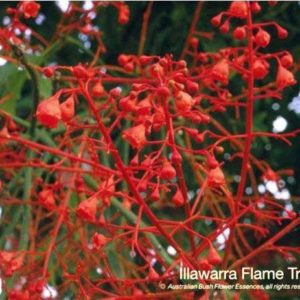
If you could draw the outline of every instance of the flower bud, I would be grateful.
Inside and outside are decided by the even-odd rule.
[[[121,99],[120,98],[119,105],[121,109],[122,110],[126,112],[133,112],[136,108],[136,98],[135,98],[128,96]]]
[[[21,8],[24,14],[24,17],[28,19],[29,18],[34,18],[38,15],[40,8],[40,4],[37,3],[33,1],[24,1],[21,6]]]
[[[222,14],[219,14],[217,15],[211,19],[211,24],[216,27],[220,26],[222,18]]]
[[[172,159],[171,157],[172,162],[176,164],[177,163],[181,163],[182,161],[182,157],[179,152],[175,149],[174,148],[172,155]]]
[[[122,137],[134,148],[140,149],[146,142],[146,136],[145,138],[146,129],[144,124],[139,124],[139,125],[129,128],[123,131]]]
[[[56,128],[58,124],[58,123],[61,119],[61,110],[59,102],[59,98],[58,94],[55,95],[39,103],[38,108],[37,106],[36,116],[39,122],[45,126],[49,128]]]
[[[284,88],[295,84],[296,82],[296,81],[293,74],[288,70],[285,68],[281,66],[279,66],[276,79],[276,84],[279,89],[283,89]]]
[[[207,259],[201,259],[199,262],[199,268],[202,270],[208,271],[212,269],[212,267],[210,263],[209,263]]]
[[[176,96],[176,108],[180,111],[187,111],[191,110],[191,109],[194,104],[194,99],[188,94],[182,91],[180,91]]]
[[[225,177],[223,171],[218,167],[214,169],[211,169],[208,173],[207,179],[207,183],[209,187],[216,188],[220,186],[225,184]]]
[[[129,20],[130,12],[129,7],[125,4],[121,3],[124,5],[120,6],[119,11],[118,22],[123,25],[127,24]]]
[[[282,56],[280,60],[283,67],[288,68],[292,66],[293,64],[293,58],[291,54],[289,53],[285,54],[284,56]]]
[[[108,240],[104,235],[99,233],[95,233],[92,238],[92,240],[93,248],[97,250],[100,250],[107,244]]]
[[[96,197],[93,196],[81,202],[77,208],[76,212],[78,217],[79,217],[87,221],[95,221],[97,208],[97,204],[98,200]]]
[[[151,61],[152,63],[153,57],[151,56],[141,55],[139,59],[139,60],[142,65],[146,65],[150,63]]]
[[[269,65],[267,63],[263,63],[266,61],[258,60],[260,59],[256,60],[255,61],[253,65],[253,70],[255,80],[256,79],[263,79],[268,73],[269,72],[268,67]]]
[[[157,92],[158,96],[164,97],[168,97],[170,94],[170,92],[168,88],[166,87],[159,87],[158,89],[157,87]]]
[[[230,15],[237,18],[244,19],[247,17],[248,10],[247,9],[247,3],[243,1],[233,1],[235,2],[231,2],[229,9],[229,11],[228,11]]]
[[[179,207],[183,205],[184,205],[185,201],[181,191],[179,190],[181,189],[177,189],[177,190],[173,197],[172,196],[172,201],[175,206]]]
[[[198,48],[199,43],[199,39],[195,37],[192,37],[189,41],[190,45],[194,48]]]
[[[42,70],[43,74],[48,78],[50,78],[54,75],[55,71],[55,67],[53,66],[47,66],[49,67],[44,67]]]
[[[233,34],[234,38],[240,40],[244,39],[246,36],[246,29],[243,27],[238,27],[234,30]]]
[[[208,153],[207,155],[206,153],[206,162],[209,169],[214,169],[218,167],[219,165],[218,161],[216,160],[214,156]]]
[[[56,206],[54,194],[52,189],[44,189],[39,193],[38,198],[38,202],[49,211],[53,211],[54,210]]]
[[[150,196],[150,197],[152,201],[156,201],[160,200],[160,196],[158,184],[153,190]]]
[[[250,7],[252,12],[257,13],[259,13],[261,11],[261,7],[259,3],[256,1],[254,1],[250,3]]]
[[[80,64],[74,67],[72,67],[72,71],[74,76],[79,79],[87,80],[90,76],[90,75],[86,68]]]
[[[221,33],[225,33],[224,34],[228,32],[230,28],[230,24],[228,20],[227,20],[220,26],[219,30],[220,28]]]
[[[75,112],[75,104],[74,97],[72,96],[70,96],[66,101],[61,104],[60,103],[61,115],[63,121],[66,122],[70,121],[74,116]]]
[[[118,61],[119,65],[123,66],[127,63],[132,59],[130,55],[122,54],[120,54],[118,58]]]
[[[221,263],[222,261],[222,259],[218,253],[213,246],[211,246],[208,253],[207,260],[209,264],[213,265],[217,265]]]
[[[189,93],[194,94],[198,92],[199,88],[199,87],[198,83],[188,80],[186,82],[186,86]]]
[[[152,104],[150,100],[150,98],[149,96],[140,101],[136,107],[135,111],[139,114],[142,115],[146,115],[150,112],[152,108]]]
[[[171,165],[169,161],[165,161],[163,164],[163,166],[160,173],[161,178],[167,180],[171,180],[176,176],[176,172],[175,168]]]
[[[278,24],[277,26],[277,32],[278,36],[280,39],[284,39],[287,38],[288,34],[288,31],[280,26]]]
[[[265,48],[270,42],[270,37],[269,33],[264,30],[260,29],[259,30],[256,34],[254,38],[256,44],[261,47]]]
[[[224,59],[220,61],[213,67],[212,71],[212,75],[213,79],[221,82],[225,85],[229,84],[228,83],[229,73],[229,67],[228,62]]]
[[[105,94],[105,90],[102,84],[100,83],[102,82],[98,82],[93,86],[92,91],[93,96],[98,97],[100,97],[104,95]]]

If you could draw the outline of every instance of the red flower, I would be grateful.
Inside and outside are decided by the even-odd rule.
[[[268,181],[273,181],[277,182],[280,178],[271,168],[268,168],[263,175],[263,179],[267,180]]]
[[[154,56],[141,55],[139,58],[139,60],[142,65],[146,65],[150,63],[151,61],[152,63],[153,57]]]
[[[139,114],[144,115],[146,115],[151,111],[152,105],[151,101],[149,96],[147,97],[146,97],[139,102],[136,108],[136,112]]]
[[[212,75],[213,79],[221,82],[226,85],[228,84],[229,72],[229,67],[228,62],[224,59],[220,61],[213,67],[212,71]]]
[[[44,67],[42,70],[43,74],[47,77],[50,78],[54,75],[55,69],[55,67],[53,66],[47,66],[49,67]]]
[[[44,189],[39,193],[39,197],[38,199],[39,203],[47,209],[47,210],[52,211],[56,206],[54,194],[52,190],[50,189]]]
[[[166,121],[165,120],[165,115],[162,110],[158,109],[153,115],[153,121],[152,126],[154,131],[159,131],[163,125],[164,125]]]
[[[229,11],[230,15],[237,18],[243,19],[247,17],[247,3],[243,1],[236,1],[238,2],[233,2],[230,4]]]
[[[251,9],[251,11],[255,13],[259,13],[261,11],[261,7],[257,1],[254,1],[250,3]]]
[[[61,116],[63,121],[66,122],[70,121],[70,119],[72,119],[75,113],[75,104],[74,97],[72,96],[70,96],[67,100],[60,105],[61,112]]]
[[[134,70],[134,68],[135,66],[133,61],[129,62],[123,66],[126,71],[129,72],[133,72]]]
[[[83,66],[80,64],[76,65],[78,66],[72,67],[72,69],[73,75],[79,79],[87,80],[92,74]]]
[[[237,40],[241,40],[245,38],[246,36],[246,31],[244,27],[238,27],[234,30],[233,34],[234,38],[239,39]]]
[[[22,267],[23,263],[23,254],[18,253],[20,252],[15,252],[1,251],[0,254],[0,263],[1,269],[3,269],[5,273],[6,276],[11,276],[13,273],[14,272]]]
[[[212,267],[210,263],[209,263],[207,259],[201,259],[199,262],[199,267],[201,270],[205,270],[208,271],[212,269]]]
[[[101,197],[102,201],[105,205],[109,205],[111,196],[112,196],[115,191],[115,185],[114,176],[112,175],[105,181],[100,185],[100,190],[102,190]]]
[[[58,123],[61,119],[61,111],[59,102],[59,98],[58,94],[55,95],[39,103],[36,114],[36,116],[40,123],[49,128],[56,128],[58,124]]]
[[[92,238],[93,247],[94,249],[99,250],[101,249],[107,244],[108,240],[105,236],[99,233],[95,233]]]
[[[23,11],[25,19],[26,18],[35,18],[39,12],[40,6],[39,4],[33,1],[25,1],[27,2],[23,2],[21,7]]]
[[[264,48],[264,47],[268,46],[268,45],[270,42],[270,37],[269,33],[264,30],[260,29],[259,30],[256,34],[254,38],[256,44],[259,46]]]
[[[122,66],[123,66],[132,60],[132,56],[131,55],[121,54],[120,54],[118,58],[118,63]]]
[[[139,124],[139,125],[129,128],[123,131],[122,137],[134,148],[140,149],[146,142],[146,138],[145,135],[146,129],[144,124]]]
[[[223,33],[227,33],[228,32],[230,28],[230,24],[229,20],[227,20],[220,26],[219,30]]]
[[[128,23],[129,19],[130,13],[129,7],[125,4],[121,6],[120,5],[119,11],[118,22],[123,25]]]
[[[93,197],[93,196],[80,203],[76,211],[77,215],[81,218],[88,221],[95,221],[97,208],[97,204],[98,200],[97,197]]]
[[[173,179],[176,175],[176,171],[174,167],[169,163],[171,162],[165,161],[161,170],[161,171],[160,175],[162,179],[169,180]]]
[[[220,26],[222,19],[222,13],[217,15],[211,19],[211,24],[216,27]]]
[[[277,30],[278,36],[280,39],[284,39],[287,38],[288,34],[288,31],[280,26],[278,24],[277,26]]]
[[[282,56],[280,60],[283,67],[288,68],[292,66],[293,64],[293,58],[291,54],[289,53],[285,54],[284,56]]]
[[[184,205],[185,201],[181,191],[179,190],[181,189],[177,189],[177,190],[172,199],[172,201],[174,204],[174,205],[179,207],[180,206]]]
[[[180,153],[175,149],[174,149],[172,153],[172,155],[171,159],[173,163],[179,163],[179,165],[182,161],[182,157]]]
[[[104,95],[105,93],[105,91],[103,85],[99,82],[98,82],[93,86],[92,90],[92,94],[96,97],[99,97]]]
[[[135,110],[136,106],[136,97],[134,96],[128,96],[121,99],[120,98],[119,105],[120,107],[123,111],[128,112],[133,112]]]
[[[268,74],[269,70],[268,71],[269,65],[266,61],[258,59],[259,60],[255,60],[253,67],[254,75],[255,79],[262,79]]]
[[[225,179],[224,174],[220,168],[218,167],[219,168],[212,169],[209,171],[207,179],[208,181],[207,183],[209,187],[218,187],[225,184]]]
[[[208,153],[206,156],[206,162],[209,169],[214,169],[218,167],[219,165],[218,161],[216,160],[214,156]]]
[[[276,84],[279,89],[282,89],[288,86],[294,85],[296,82],[296,81],[293,74],[288,70],[285,68],[281,66],[279,66],[276,79]]]
[[[191,109],[195,102],[194,100],[189,94],[182,91],[180,91],[176,96],[176,108],[181,111],[185,112],[191,110]]]
[[[209,264],[213,265],[217,265],[221,263],[222,261],[222,259],[218,253],[215,249],[215,248],[211,246],[208,253],[207,259]]]
[[[197,92],[198,92],[199,88],[199,84],[190,80],[186,80],[186,84],[185,82],[188,91],[189,93],[194,94]]]
[[[195,37],[191,37],[189,41],[190,45],[194,48],[198,48],[199,43],[199,39]]]
[[[157,185],[152,192],[150,196],[151,200],[156,201],[160,200],[159,185]]]

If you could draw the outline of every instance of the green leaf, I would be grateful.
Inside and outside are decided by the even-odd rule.
[[[15,115],[16,111],[17,104],[17,100],[20,99],[22,89],[24,84],[26,80],[26,73],[23,69],[19,70],[14,64],[8,63],[0,68],[0,89],[1,97],[6,97],[4,96],[10,95],[10,99],[1,104],[0,103],[0,108],[11,114]]]
[[[52,86],[51,81],[44,77],[39,74],[38,75],[39,86],[41,99],[50,97],[52,94]]]
[[[117,254],[118,253],[114,248],[113,250],[113,245],[107,247],[107,257],[112,271],[113,271],[117,278],[123,278],[124,276],[124,275],[119,264],[120,260],[120,259]]]

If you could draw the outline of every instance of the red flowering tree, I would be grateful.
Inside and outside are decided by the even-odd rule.
[[[157,3],[131,4],[145,7],[137,50],[127,53],[117,48],[117,59],[108,57],[113,50],[109,46],[110,32],[96,26],[97,16],[118,14],[113,29],[127,25],[131,18],[129,4],[121,2],[72,3],[57,17],[50,37],[32,22],[39,22],[46,16],[49,3],[26,1],[12,4],[5,9],[6,20],[0,31],[1,57],[17,79],[1,97],[0,161],[2,220],[0,262],[2,296],[11,299],[183,299],[208,299],[209,295],[231,299],[268,299],[277,292],[254,287],[269,283],[263,279],[243,276],[241,268],[274,269],[297,265],[300,248],[291,238],[299,228],[300,218],[292,205],[286,205],[281,194],[284,180],[293,177],[292,167],[279,164],[274,168],[270,162],[254,154],[252,147],[257,140],[267,141],[276,140],[291,147],[300,129],[279,133],[255,128],[256,105],[265,101],[282,99],[284,91],[296,85],[295,73],[298,67],[288,49],[272,49],[273,41],[286,39],[289,32],[274,20],[261,20],[260,15],[269,5],[256,2],[228,2],[221,6],[210,21],[215,28],[210,32],[203,32],[199,25],[204,2],[197,2],[186,40],[179,55],[150,53],[143,51]],[[195,270],[209,274],[221,269],[238,274],[236,278],[226,277],[179,276]],[[195,288],[195,284],[251,284],[249,289]],[[228,37],[227,44],[214,51],[202,50],[207,40],[217,41]],[[68,64],[70,53],[64,48],[67,43],[75,45],[75,63]],[[27,89],[27,105],[24,111],[18,110]],[[169,288],[170,284],[194,285],[188,289]],[[85,59],[77,59],[78,48],[85,53]],[[272,12],[278,8],[271,2]]]

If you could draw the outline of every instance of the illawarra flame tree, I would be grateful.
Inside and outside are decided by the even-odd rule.
[[[274,258],[283,264],[297,261],[300,247],[283,238],[293,232],[300,223],[298,214],[268,192],[259,193],[258,184],[262,181],[271,181],[277,185],[293,172],[287,165],[276,169],[268,162],[254,156],[251,146],[255,140],[275,139],[291,146],[298,132],[277,133],[260,131],[254,128],[255,104],[268,99],[282,100],[283,91],[295,85],[293,56],[285,48],[275,53],[270,50],[274,40],[288,38],[288,31],[273,20],[255,21],[269,4],[254,2],[228,2],[226,9],[211,19],[214,28],[211,33],[199,31],[198,24],[206,3],[197,2],[189,33],[179,58],[170,53],[163,56],[143,54],[155,3],[133,3],[145,6],[138,50],[134,53],[123,53],[121,48],[116,64],[107,64],[103,58],[110,50],[103,42],[111,37],[93,24],[96,19],[109,12],[118,14],[116,26],[126,26],[131,19],[129,4],[121,2],[93,2],[90,8],[84,8],[82,2],[72,3],[57,22],[50,40],[29,26],[48,3],[30,1],[12,4],[6,11],[10,21],[0,29],[1,56],[9,65],[16,66],[15,73],[25,72],[30,95],[30,113],[24,115],[2,108],[0,137],[1,197],[2,218],[0,264],[3,293],[10,299],[40,299],[55,289],[59,299],[169,299],[204,299],[214,291],[174,290],[162,289],[162,284],[194,284],[193,280],[183,281],[179,280],[179,267],[195,270],[239,270],[244,266],[271,268]],[[65,43],[74,43],[79,48],[78,32],[93,43],[93,48],[88,50],[90,61],[67,65],[55,63],[52,59]],[[250,289],[245,291],[217,291],[230,299],[241,299],[246,294],[253,299],[269,299],[268,291]],[[225,34],[232,43],[216,52],[203,52],[201,45],[208,38],[217,39]],[[26,101],[21,98],[14,100],[14,85],[1,100],[1,104]],[[41,86],[46,82],[51,88],[46,97]],[[236,126],[229,127],[222,116],[235,122]],[[246,187],[251,187],[251,193],[245,194]],[[202,279],[195,283],[212,283]]]

